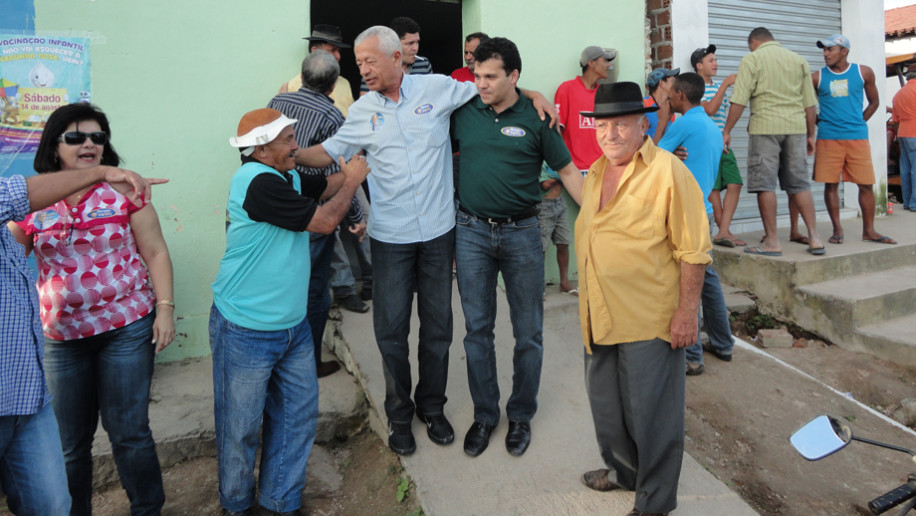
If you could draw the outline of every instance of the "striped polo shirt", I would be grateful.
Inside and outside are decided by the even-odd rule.
[[[807,134],[805,108],[816,106],[816,97],[812,83],[809,64],[803,57],[784,48],[777,41],[767,41],[759,45],[756,50],[744,56],[740,62],[736,82],[731,99],[731,103],[750,107],[751,111],[748,129],[750,134],[770,135]]]

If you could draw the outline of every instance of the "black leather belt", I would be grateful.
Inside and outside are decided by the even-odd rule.
[[[458,210],[467,215],[474,217],[479,220],[492,224],[507,224],[539,215],[539,206],[535,205],[521,212],[509,217],[481,217],[467,211],[459,206]]]

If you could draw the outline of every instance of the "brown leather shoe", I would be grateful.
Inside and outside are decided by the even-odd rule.
[[[620,489],[619,485],[609,480],[608,475],[610,470],[606,469],[599,469],[587,472],[582,477],[582,482],[591,489],[602,492]]]
[[[333,361],[327,361],[325,362],[320,362],[317,366],[316,370],[318,378],[322,378],[330,375],[340,370],[341,366],[339,362]]]

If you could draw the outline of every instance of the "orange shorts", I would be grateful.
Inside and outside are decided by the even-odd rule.
[[[816,143],[816,150],[814,168],[814,180],[821,183],[837,183],[841,181],[850,182],[860,185],[873,185],[875,181],[875,175],[872,163],[870,146],[867,140],[824,140],[818,139]]]

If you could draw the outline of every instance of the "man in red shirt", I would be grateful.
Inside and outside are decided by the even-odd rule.
[[[609,71],[613,66],[612,62],[616,56],[615,50],[594,46],[588,46],[581,53],[579,63],[582,70],[582,75],[562,83],[556,91],[554,101],[560,116],[559,121],[564,140],[576,167],[585,174],[591,165],[602,153],[597,141],[594,118],[581,116],[579,111],[590,111],[594,105],[595,92],[599,81],[608,78]]]
[[[464,82],[474,82],[474,68],[475,60],[473,54],[481,42],[490,38],[487,34],[480,32],[476,32],[465,36],[464,57],[467,66],[453,71],[450,75],[453,79]]]

